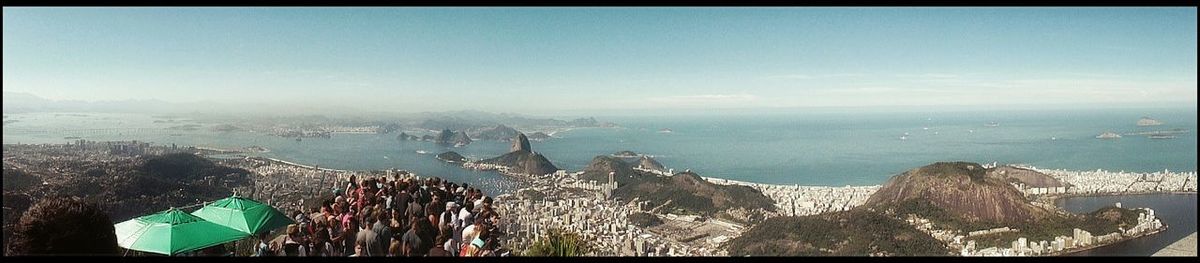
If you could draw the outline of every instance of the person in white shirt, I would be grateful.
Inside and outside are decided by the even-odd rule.
[[[451,201],[446,203],[446,208],[444,212],[439,216],[439,225],[447,225],[453,229],[460,224],[458,214],[458,206],[456,202]],[[441,226],[438,226],[439,230]]]
[[[465,240],[469,242],[469,239],[465,239],[466,238],[462,234],[466,227],[474,221],[474,218],[471,212],[472,207],[472,203],[466,202],[463,207],[458,213],[458,218],[455,222],[454,229],[455,230],[453,239],[463,244]]]

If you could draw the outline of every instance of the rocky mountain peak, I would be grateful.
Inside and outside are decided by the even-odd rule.
[[[528,152],[532,151],[529,140],[523,133],[518,133],[516,137],[513,141],[513,144],[510,152],[524,151]]]

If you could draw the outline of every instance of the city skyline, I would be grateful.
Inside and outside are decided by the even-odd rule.
[[[1196,9],[1190,8],[437,8],[4,8],[4,92],[29,93],[52,100],[108,101],[119,100],[158,100],[175,103],[249,103],[259,105],[299,105],[372,111],[480,110],[524,113],[563,110],[661,109],[668,110],[753,108],[1067,104],[1194,103],[1196,99]]]

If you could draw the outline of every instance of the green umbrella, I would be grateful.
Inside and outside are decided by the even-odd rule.
[[[132,219],[114,225],[119,246],[133,250],[171,255],[192,251],[248,237],[248,234],[220,225],[205,220],[175,208],[171,208],[165,211]]]
[[[218,200],[199,209],[191,214],[211,222],[253,235],[271,231],[295,223],[294,220],[272,207],[247,198],[233,196],[224,199]]]

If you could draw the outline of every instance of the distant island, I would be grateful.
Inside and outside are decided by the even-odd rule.
[[[530,132],[526,139],[532,141],[544,141],[556,138],[551,134],[576,128],[595,127],[618,127],[614,123],[596,121],[594,118],[581,118],[568,121],[549,119],[531,119],[503,115],[497,120],[486,119],[472,115],[441,116],[424,120],[414,124],[395,124],[399,130],[401,126],[408,127],[395,138],[399,141],[422,141],[433,142],[438,145],[459,147],[466,146],[476,140],[511,142],[519,134],[525,134],[518,129],[505,124],[488,125],[497,121],[510,121],[522,124],[523,129]],[[433,127],[439,127],[436,131],[425,130]],[[416,135],[430,132],[433,134]]]
[[[528,136],[528,139],[534,141],[544,141],[549,139],[553,137],[543,132],[534,132]]]
[[[1112,132],[1105,132],[1095,137],[1098,139],[1112,139],[1121,138],[1122,136],[1116,133]]]
[[[495,127],[478,131],[476,137],[483,140],[509,141],[517,136],[519,132],[515,129],[501,124]]]
[[[436,155],[436,158],[443,161],[451,163],[462,163],[467,161],[467,159],[461,155],[453,151],[449,151]]]
[[[183,130],[190,131],[197,130],[197,129],[202,126],[198,124],[187,124],[185,125],[173,126],[165,129],[169,130]]]
[[[524,134],[518,133],[509,152],[500,156],[464,164],[465,167],[472,167],[478,169],[488,170],[497,169],[505,173],[509,173],[529,175],[543,175],[557,172],[559,169],[540,153],[533,152],[529,140]]]
[[[620,151],[613,154],[612,156],[616,157],[629,158],[635,158],[641,156],[637,153],[632,151],[625,150],[627,151]]]
[[[1137,121],[1136,124],[1138,126],[1156,126],[1164,124],[1161,121],[1147,117],[1143,117]]]
[[[218,132],[229,132],[240,131],[244,129],[240,127],[235,125],[229,124],[221,124],[211,127],[210,126],[210,130]]]

